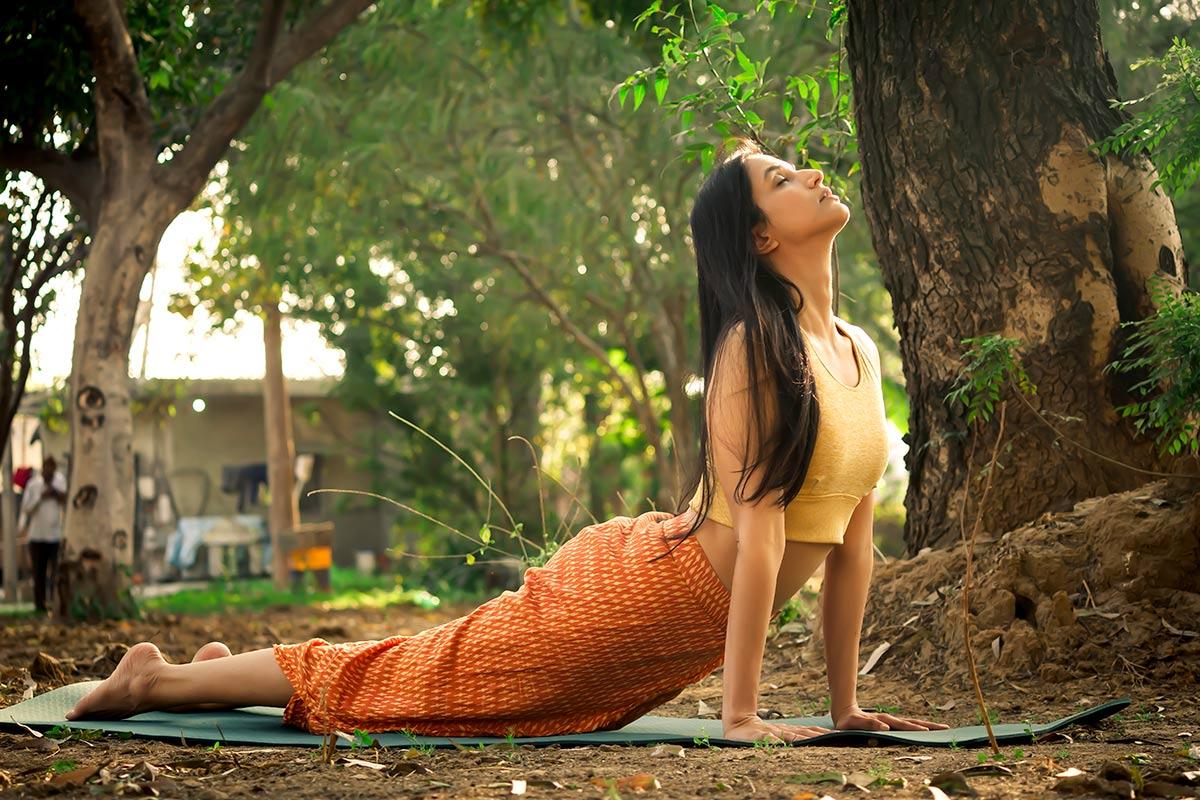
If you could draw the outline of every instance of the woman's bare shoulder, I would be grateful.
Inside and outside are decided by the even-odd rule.
[[[880,359],[878,347],[872,337],[860,326],[856,325],[838,317],[838,321],[854,336],[864,349],[873,363],[878,367],[880,363]]]

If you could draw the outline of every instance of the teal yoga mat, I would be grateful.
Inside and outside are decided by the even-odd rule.
[[[281,708],[251,707],[232,711],[179,713],[151,712],[118,721],[66,721],[65,712],[97,682],[91,681],[62,687],[0,710],[0,727],[19,730],[19,723],[34,729],[46,730],[60,724],[76,728],[129,733],[133,736],[192,744],[219,741],[226,744],[318,746],[322,737],[281,724]],[[538,745],[641,744],[668,743],[687,745],[707,743],[722,746],[753,746],[753,743],[721,738],[720,720],[666,717],[646,715],[618,730],[552,736],[516,737],[514,743]],[[830,733],[799,741],[795,745],[849,746],[914,745],[937,747],[970,747],[987,745],[987,736],[983,725],[932,731],[834,731],[829,715],[821,717],[786,718],[772,721],[831,728]],[[1089,724],[1113,715],[1131,704],[1130,698],[1109,701],[1046,724],[1001,723],[992,726],[999,744],[1027,743],[1046,733],[1077,724]],[[504,743],[506,737],[458,737],[412,736],[397,732],[372,735],[384,746],[431,745],[437,747]],[[349,745],[339,737],[339,745]]]

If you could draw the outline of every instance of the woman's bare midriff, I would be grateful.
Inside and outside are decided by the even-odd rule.
[[[836,545],[788,541],[777,579],[772,614],[778,612],[803,586],[814,570],[814,549],[826,553]],[[731,591],[737,551],[737,541],[732,528],[711,519],[706,519],[700,525],[694,535],[724,586]],[[696,513],[690,508],[681,513],[690,525]]]

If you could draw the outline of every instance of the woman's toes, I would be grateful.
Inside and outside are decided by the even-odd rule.
[[[147,641],[132,646],[125,654],[111,675],[80,700],[66,716],[71,720],[89,717],[122,718],[136,713],[146,705],[165,661],[157,646]]]
[[[197,662],[232,656],[231,650],[224,643],[218,642],[210,642],[198,649],[193,657],[192,662]]]

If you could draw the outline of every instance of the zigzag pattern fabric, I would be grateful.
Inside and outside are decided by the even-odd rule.
[[[380,640],[331,644],[321,639],[273,648],[276,659],[295,691],[283,714],[286,723],[317,733],[360,729],[370,732],[401,731],[434,736],[538,736],[618,729],[675,697],[722,665],[730,597],[693,534],[681,543],[662,535],[687,530],[687,515],[652,510],[636,517],[620,516],[582,528],[541,567],[527,568],[521,589],[502,593],[467,614],[414,635],[400,635]],[[673,554],[649,561],[674,546]]]

